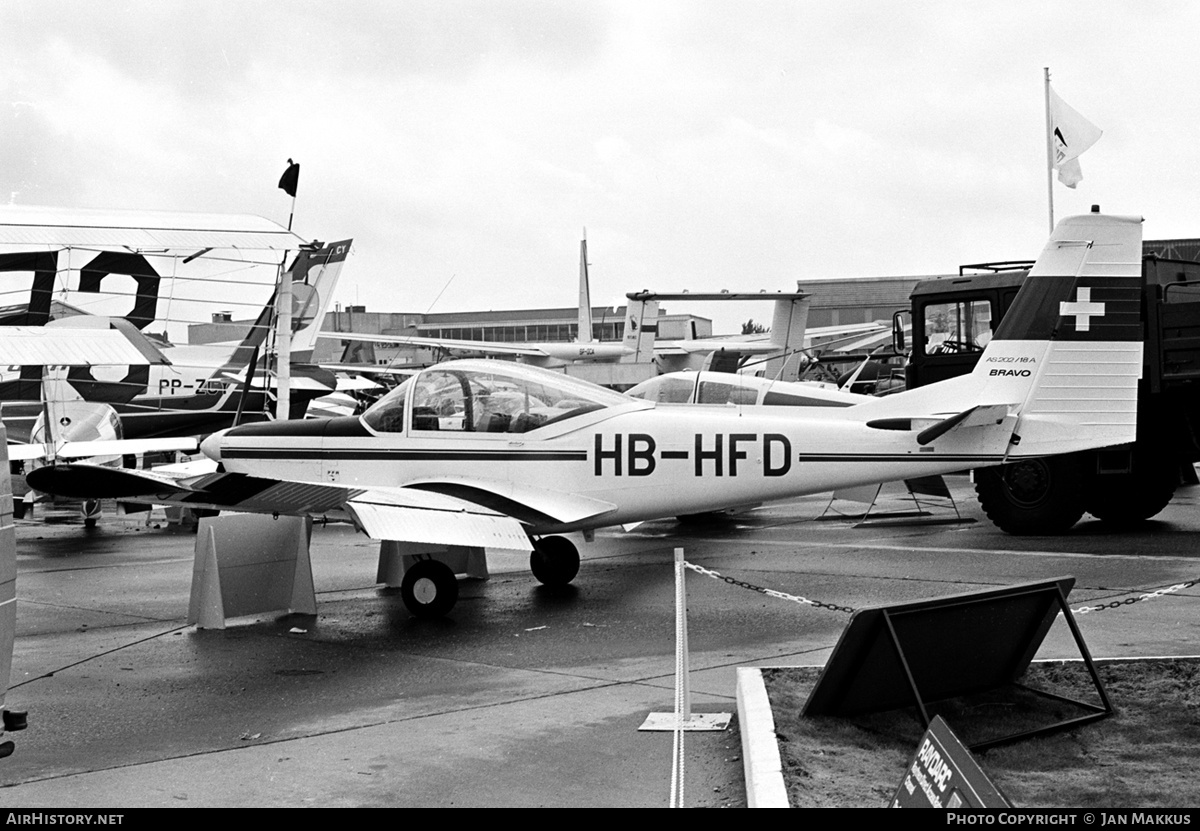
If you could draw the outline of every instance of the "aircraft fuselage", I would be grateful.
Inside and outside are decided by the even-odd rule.
[[[966,469],[1000,462],[1006,449],[1003,438],[986,445],[949,435],[935,446],[918,444],[914,432],[876,429],[827,412],[763,407],[714,407],[690,405],[647,407],[639,403],[621,411],[607,410],[520,436],[506,433],[411,431],[406,434],[373,433],[358,419],[311,420],[297,425],[269,425],[276,435],[218,435],[220,460],[227,471],[278,479],[367,488],[463,485],[501,495],[525,486],[612,503],[617,510],[585,521],[536,527],[534,533],[613,525],[786,498],[863,484]],[[292,434],[277,434],[290,426]]]

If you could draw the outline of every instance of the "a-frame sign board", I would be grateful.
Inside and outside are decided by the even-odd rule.
[[[853,614],[802,710],[805,716],[852,716],[914,706],[924,729],[930,727],[929,703],[1016,685],[1038,651],[1059,612],[1064,616],[1096,689],[1101,705],[1071,699],[1038,690],[1030,692],[1078,706],[1085,714],[1042,727],[970,746],[977,751],[1030,736],[1094,721],[1114,713],[1066,600],[1075,580],[1069,577],[858,610]]]
[[[991,781],[941,717],[934,716],[932,723],[921,740],[890,803],[893,808],[991,809],[1012,807],[1009,801]]]

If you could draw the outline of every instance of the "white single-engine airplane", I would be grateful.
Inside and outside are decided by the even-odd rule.
[[[660,407],[561,375],[516,363],[480,360],[449,362],[419,372],[359,417],[247,425],[212,435],[201,449],[221,466],[212,474],[186,477],[67,464],[30,474],[32,487],[68,496],[101,488],[121,498],[239,511],[347,515],[372,538],[419,544],[433,556],[406,570],[402,599],[418,615],[444,614],[457,599],[457,578],[437,556],[455,546],[530,550],[533,574],[543,583],[566,584],[578,573],[579,552],[562,534],[671,516],[707,512],[871,483],[893,481],[1131,442],[1136,433],[1136,395],[1143,354],[1137,307],[1141,252],[1141,219],[1092,214],[1062,220],[972,374],[850,407]]]

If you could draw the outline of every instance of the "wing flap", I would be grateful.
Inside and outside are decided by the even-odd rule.
[[[440,545],[452,545],[530,551],[531,546],[523,525],[515,519],[480,509],[467,503],[458,502],[458,507],[450,509],[403,506],[370,501],[370,496],[347,501],[345,507],[355,521],[371,538],[379,540],[393,540]]]

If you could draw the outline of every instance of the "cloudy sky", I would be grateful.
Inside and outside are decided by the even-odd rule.
[[[1037,256],[1048,229],[1042,67],[1050,66],[1055,91],[1105,132],[1081,160],[1085,179],[1074,192],[1055,184],[1056,215],[1084,212],[1095,202],[1109,212],[1144,215],[1147,237],[1200,236],[1200,49],[1200,4],[1189,2],[791,2],[484,0],[210,2],[5,0],[0,5],[0,201],[32,205],[256,213],[286,224],[291,200],[275,186],[289,156],[302,165],[294,228],[307,238],[356,240],[337,298],[372,310],[451,311],[573,305],[580,232],[587,226],[595,303],[616,303],[633,290],[789,290],[805,278],[946,273],[964,262]],[[710,307],[687,309],[733,326]]]

